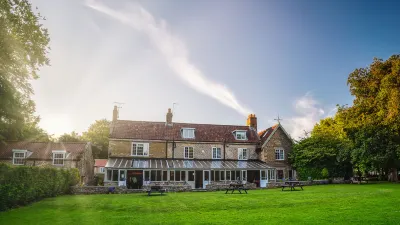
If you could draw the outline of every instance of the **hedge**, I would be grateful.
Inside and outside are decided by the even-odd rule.
[[[46,197],[52,197],[63,194],[68,194],[70,191],[70,187],[79,183],[79,171],[76,169],[62,169],[46,167],[11,166],[0,163],[0,211],[4,211],[11,208],[28,204],[32,202],[37,201]]]

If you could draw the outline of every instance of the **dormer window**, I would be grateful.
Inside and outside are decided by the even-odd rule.
[[[13,165],[24,165],[25,163],[26,158],[27,154],[27,150],[13,150]]]
[[[181,130],[181,134],[182,138],[187,138],[190,139],[188,138],[192,139],[195,138],[195,133],[194,135],[195,129],[193,128],[182,128]]]
[[[52,150],[53,156],[53,165],[59,166],[63,166],[64,165],[64,161],[66,157],[65,158],[66,154],[66,151],[64,150],[54,150],[53,152]]]
[[[246,131],[236,131],[234,133],[236,141],[237,140],[247,140]]]

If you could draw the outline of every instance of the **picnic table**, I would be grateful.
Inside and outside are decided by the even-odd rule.
[[[152,192],[159,192],[161,196],[165,191],[166,193],[166,189],[162,186],[156,185],[152,186],[150,186],[150,188],[151,189],[147,190],[148,196],[150,196]]]
[[[290,191],[292,191],[296,190],[295,187],[300,187],[302,191],[303,189],[303,185],[299,182],[301,181],[285,181],[283,185],[280,187],[282,187],[282,191],[285,189],[283,188],[290,187]]]
[[[235,190],[236,190],[241,194],[242,194],[242,190],[247,194],[248,194],[247,191],[248,190],[245,186],[245,184],[237,183],[231,183],[227,189],[226,188],[226,192],[225,194],[229,193],[228,192],[228,191],[232,191],[231,192],[232,195]]]

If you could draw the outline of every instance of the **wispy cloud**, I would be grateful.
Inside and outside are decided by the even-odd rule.
[[[336,108],[332,109],[326,112],[323,107],[312,95],[310,91],[303,96],[297,99],[294,103],[294,108],[297,115],[289,119],[286,124],[287,124],[288,130],[291,135],[293,139],[298,139],[305,136],[305,131],[308,132],[312,131],[313,127],[317,123],[322,119],[334,115]]]
[[[188,50],[182,41],[168,29],[168,26],[165,20],[157,19],[139,4],[132,3],[124,6],[122,10],[115,10],[97,1],[86,1],[87,6],[97,11],[107,15],[120,22],[129,26],[137,31],[146,35],[163,56],[169,66],[179,78],[183,80],[192,88],[201,93],[209,96],[217,100],[223,104],[234,109],[241,114],[247,116],[251,111],[239,103],[232,91],[222,84],[217,83],[207,78],[189,59]]]

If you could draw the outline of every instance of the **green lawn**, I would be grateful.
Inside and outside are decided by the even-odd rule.
[[[350,224],[400,224],[400,184],[369,184],[367,185],[332,185],[304,187],[304,191],[282,192],[278,189],[260,190],[250,190],[248,195],[242,194],[227,194],[219,192],[168,193],[164,196],[157,195],[149,197],[144,194],[65,196],[46,199],[28,206],[0,213],[0,224],[76,224],[205,224],[217,223],[222,224]]]

